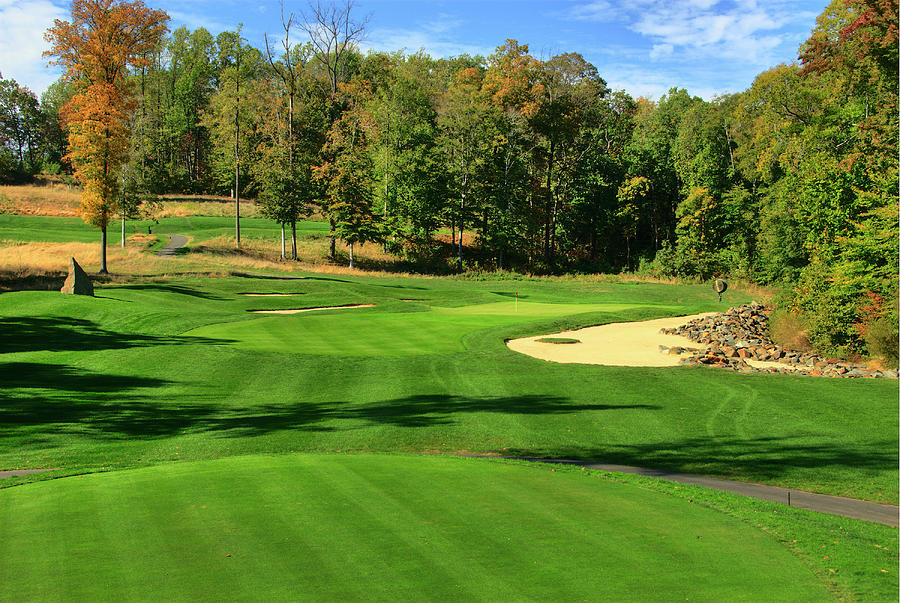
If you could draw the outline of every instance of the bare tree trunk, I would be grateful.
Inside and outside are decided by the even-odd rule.
[[[354,268],[354,243],[350,241],[349,246],[349,268],[352,269]]]
[[[124,209],[121,218],[121,247],[124,248],[125,246],[125,219],[126,221]]]
[[[235,171],[235,221],[236,247],[240,248],[241,244],[240,235],[240,205],[239,182],[239,118],[240,96],[240,88],[239,84],[240,78],[240,62],[242,49],[240,47],[240,36],[238,40],[237,58],[237,62],[235,74],[235,87],[236,91],[235,106],[235,117],[234,121],[235,127],[235,145],[234,149]]]
[[[733,152],[731,146],[731,142],[730,135],[728,129],[727,123],[727,119],[723,120],[724,125],[724,129],[729,152],[730,159],[732,171],[736,170],[735,169],[734,159]]]
[[[285,227],[284,223],[281,223],[281,258],[282,260],[286,259],[285,246]]]
[[[330,241],[328,258],[331,260],[335,260],[336,249],[336,245],[335,230],[336,226],[335,222],[333,218],[329,218],[330,230]]]
[[[546,181],[547,193],[546,191],[545,214],[544,245],[544,256],[545,262],[549,265],[551,261],[551,239],[552,217],[553,205],[552,182],[552,173],[553,169],[555,145],[551,138]]]
[[[465,208],[465,194],[462,194],[460,200],[459,234],[458,241],[458,269],[461,273],[463,265],[463,233],[464,219],[463,215]]]
[[[108,274],[107,265],[107,227],[103,226],[101,229],[101,264],[99,272],[101,274]]]
[[[291,226],[291,252],[292,260],[298,260],[297,251],[296,226],[296,221],[292,219]]]

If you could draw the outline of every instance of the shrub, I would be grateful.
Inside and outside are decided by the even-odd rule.
[[[880,358],[884,363],[892,368],[898,368],[898,334],[898,325],[897,318],[885,316],[875,320],[870,324],[865,337],[866,345],[870,355]]]
[[[858,331],[864,339],[868,353],[872,356],[881,359],[883,363],[894,368],[898,368],[898,339],[900,335],[898,331],[898,316],[900,312],[898,300],[898,294],[895,280],[892,292],[886,296],[870,291],[866,292],[865,302],[861,306],[859,312],[859,321],[856,325]]]
[[[799,351],[811,351],[811,346],[807,335],[808,327],[801,317],[797,314],[784,307],[780,307],[769,315],[769,324],[770,336],[775,343],[782,347]]]

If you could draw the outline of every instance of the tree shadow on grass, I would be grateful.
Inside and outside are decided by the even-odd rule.
[[[113,437],[135,434],[130,424],[134,418],[146,428],[151,426],[146,420],[167,411],[152,404],[152,389],[171,383],[162,379],[90,372],[65,365],[37,363],[0,363],[0,383],[4,384],[0,392],[0,440],[27,438],[43,430],[54,433],[73,432],[103,432]]]
[[[95,441],[163,439],[189,433],[218,438],[240,439],[282,432],[297,432],[297,445],[302,447],[303,433],[339,433],[343,448],[357,436],[356,446],[367,445],[366,429],[385,427],[414,430],[441,427],[440,442],[454,441],[446,431],[464,420],[464,415],[494,413],[525,417],[611,411],[655,411],[661,408],[651,404],[581,404],[560,396],[487,396],[471,397],[442,394],[415,395],[358,404],[342,400],[230,406],[221,404],[212,393],[207,401],[195,394],[186,400],[179,400],[177,394],[161,395],[157,388],[178,384],[163,379],[96,373],[61,365],[29,363],[0,363],[0,450],[21,450],[24,446],[41,444],[58,435],[83,442]],[[868,442],[855,446],[823,436],[735,437],[688,438],[665,441],[644,441],[640,434],[633,435],[633,442],[577,446],[561,444],[538,447],[515,447],[516,435],[505,438],[514,445],[498,449],[486,447],[479,452],[545,458],[564,458],[629,465],[766,482],[800,470],[853,470],[880,474],[896,468],[896,441]]]
[[[193,344],[220,344],[233,342],[228,340],[186,336],[162,336],[117,332],[101,328],[96,323],[86,319],[53,317],[16,317],[12,318],[0,318],[0,354],[18,352],[43,351],[83,351],[107,349],[119,349],[160,345]]]
[[[511,298],[526,299],[530,298],[531,296],[524,294],[520,295],[516,292],[491,291],[489,292],[499,296]]]
[[[554,459],[568,459],[643,467],[676,472],[703,474],[764,482],[779,477],[796,468],[810,469],[849,468],[860,470],[883,471],[897,467],[897,441],[867,442],[863,446],[853,447],[824,436],[814,439],[804,436],[741,438],[714,437],[706,438],[687,438],[663,442],[641,442],[630,444],[611,444],[603,447],[513,448],[504,451],[504,455]]]
[[[0,394],[0,438],[29,435],[76,433],[88,439],[164,438],[186,433],[203,433],[226,438],[254,437],[282,431],[339,432],[386,425],[407,428],[421,428],[455,424],[462,413],[561,414],[575,412],[632,409],[656,410],[656,406],[640,404],[633,405],[573,404],[566,398],[547,396],[485,397],[474,398],[448,395],[418,395],[358,405],[340,401],[319,403],[311,402],[232,407],[211,403],[171,401],[148,389],[172,384],[165,380],[93,373],[65,366],[29,363],[0,364],[0,377],[7,384]]]
[[[534,415],[549,415],[576,412],[632,409],[657,410],[659,406],[643,404],[619,405],[595,404],[575,404],[562,397],[535,395],[508,397],[466,397],[442,394],[409,396],[363,405],[351,405],[344,403],[306,403],[287,405],[268,405],[254,407],[244,414],[221,417],[208,426],[214,431],[228,432],[233,436],[258,435],[282,429],[306,429],[327,430],[358,429],[375,425],[389,425],[408,428],[418,428],[457,423],[456,415],[466,413],[492,413]],[[335,421],[350,421],[351,425],[337,426],[326,426],[321,423]]]
[[[305,280],[309,277],[302,276],[268,275],[264,274],[237,272],[231,272],[230,275],[234,277],[242,278],[266,280]],[[336,281],[340,279],[332,279]],[[346,282],[345,280],[340,282]]]
[[[231,298],[224,297],[210,293],[202,289],[182,285],[150,283],[148,284],[122,285],[115,287],[115,290],[159,291],[189,296],[208,300],[219,301],[229,301]]]

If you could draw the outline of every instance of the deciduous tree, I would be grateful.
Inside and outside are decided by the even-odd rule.
[[[157,45],[165,32],[168,17],[164,11],[152,10],[139,1],[129,2],[118,0],[72,0],[71,21],[56,20],[45,36],[52,48],[45,54],[52,58],[52,64],[63,65],[67,79],[75,84],[76,92],[63,109],[62,117],[69,130],[69,159],[75,168],[75,175],[82,185],[82,214],[86,221],[100,228],[102,249],[100,273],[107,273],[106,256],[107,226],[119,203],[119,173],[127,158],[130,129],[130,112],[134,107],[132,88],[127,79],[128,68],[145,64],[147,53]]]

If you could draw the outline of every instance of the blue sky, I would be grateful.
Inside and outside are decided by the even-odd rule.
[[[546,58],[562,52],[578,52],[595,65],[612,89],[623,89],[635,96],[657,98],[675,85],[708,99],[718,94],[746,90],[758,73],[780,63],[795,61],[799,44],[808,37],[817,17],[828,3],[823,0],[357,0],[354,15],[370,18],[363,49],[425,51],[435,57],[462,54],[489,54],[509,37],[528,44],[533,55]],[[46,67],[40,53],[47,47],[42,34],[55,18],[66,19],[68,3],[55,0],[0,0],[0,72],[40,94],[59,74]],[[280,34],[280,1],[243,2],[238,0],[145,0],[149,6],[166,10],[172,18],[171,26],[205,27],[215,34],[243,23],[247,40],[262,48],[263,33]],[[307,7],[306,1],[285,1],[285,10],[300,13]]]

